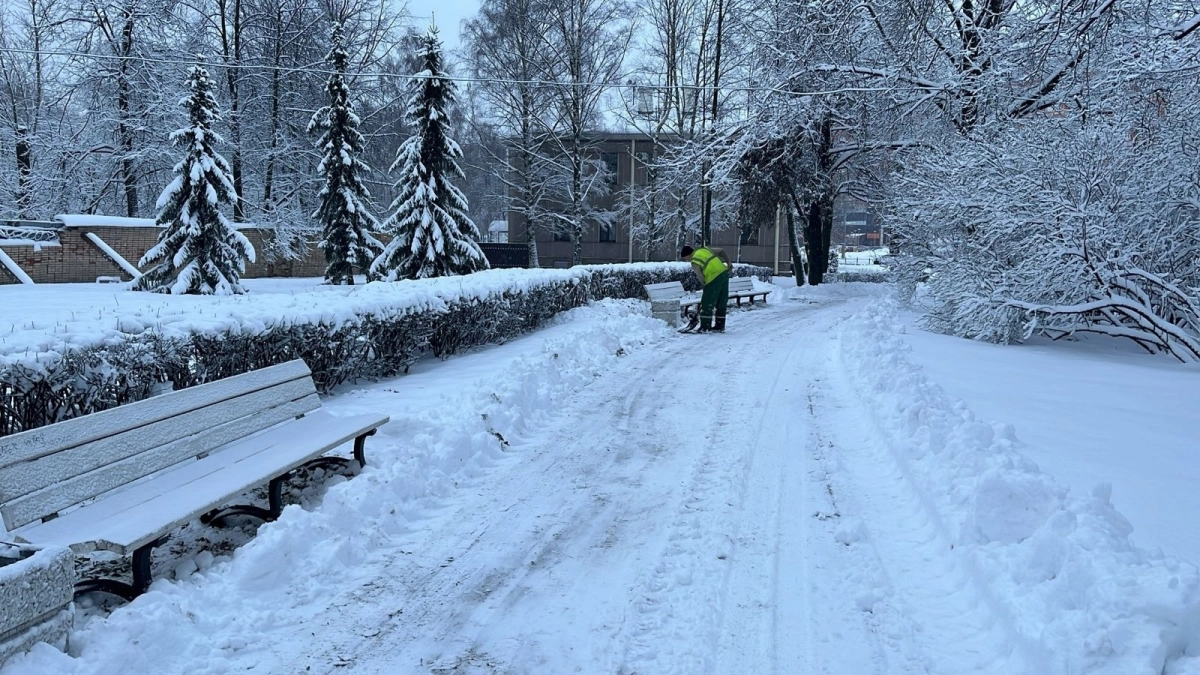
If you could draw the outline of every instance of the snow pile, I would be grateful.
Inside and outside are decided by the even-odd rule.
[[[886,438],[894,439],[891,449],[901,467],[919,489],[958,554],[974,569],[979,587],[987,588],[1050,673],[1166,673],[1174,675],[1200,672],[1200,574],[1193,565],[1137,548],[1130,542],[1131,524],[1110,504],[1110,487],[1102,484],[1084,496],[1070,493],[1018,452],[1021,446],[1010,425],[985,423],[929,380],[910,358],[895,302],[887,299],[849,320],[841,329],[842,360],[858,382]]]
[[[211,674],[230,672],[236,652],[258,649],[281,624],[299,625],[348,598],[330,590],[362,588],[361,593],[371,594],[371,581],[388,572],[389,561],[405,558],[415,532],[442,515],[443,506],[519,452],[518,439],[541,423],[565,397],[587,385],[626,353],[673,335],[664,324],[645,315],[645,304],[637,301],[604,301],[568,312],[556,320],[571,330],[545,342],[537,353],[516,359],[497,373],[461,387],[458,392],[418,411],[389,410],[393,418],[368,444],[368,464],[361,475],[330,487],[319,507],[311,512],[289,505],[278,521],[261,526],[258,536],[225,560],[206,558],[185,581],[157,580],[146,594],[107,617],[92,617],[72,634],[70,657],[44,645],[8,663],[2,675],[71,674],[103,675],[132,672]],[[401,612],[405,598],[390,599]],[[181,571],[192,571],[185,560]]]

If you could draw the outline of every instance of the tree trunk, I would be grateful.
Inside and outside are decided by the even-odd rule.
[[[572,247],[572,266],[582,265],[582,243],[584,212],[582,200],[583,183],[582,166],[582,149],[577,135],[573,142],[572,173],[572,218],[570,236]]]
[[[794,215],[793,208],[785,208],[787,220],[787,228],[789,249],[792,262],[792,270],[796,285],[801,286],[805,285],[805,279],[806,273],[800,239],[797,235],[796,222]]]
[[[822,254],[821,247],[822,238],[820,229],[822,220],[821,205],[819,201],[814,201],[809,203],[806,216],[805,234],[809,266],[808,267],[808,280],[810,285],[818,285],[822,282],[827,262]]]
[[[535,187],[533,174],[535,165],[533,119],[534,101],[528,90],[523,90],[521,102],[521,172],[521,200],[524,213],[526,242],[529,252],[529,267],[540,268],[536,239],[537,231],[536,212],[539,207],[534,202],[540,202],[540,195]]]
[[[17,201],[18,213],[22,219],[29,219],[33,201],[30,183],[32,171],[32,150],[28,140],[28,129],[23,125],[17,125],[16,134],[15,150],[18,178]]]
[[[226,76],[229,99],[229,109],[228,120],[231,146],[230,161],[233,183],[236,199],[234,206],[234,222],[245,222],[245,217],[240,116],[239,75],[237,67],[241,65],[242,15],[242,0],[233,0],[232,18],[223,12],[222,21],[222,45],[226,68]]]
[[[711,106],[711,131],[715,134],[718,122],[719,90],[725,11],[724,0],[718,0],[713,77],[713,86]],[[711,168],[710,164],[706,159],[702,176],[704,184],[702,198],[702,214],[701,243],[707,247],[711,242],[712,216],[712,192],[710,172]]]
[[[809,264],[808,277],[810,285],[818,285],[823,282],[829,263],[829,252],[832,232],[835,191],[832,167],[835,159],[832,154],[833,140],[832,113],[826,112],[818,126],[815,151],[817,155],[817,184],[813,186],[816,190],[816,196],[808,202],[806,212],[806,242]]]
[[[134,16],[131,9],[126,7],[120,47],[122,57],[117,71],[118,105],[118,114],[119,120],[118,135],[122,153],[121,165],[124,187],[127,217],[133,218],[138,216],[139,207],[136,168],[133,156],[134,148],[134,138],[131,107],[131,86],[129,81],[128,70],[133,48]]]
[[[271,214],[274,210],[273,183],[276,161],[276,154],[278,149],[281,87],[279,66],[280,62],[280,54],[277,47],[275,57],[275,67],[272,71],[271,92],[270,135],[270,143],[264,177],[263,202],[264,212]]]

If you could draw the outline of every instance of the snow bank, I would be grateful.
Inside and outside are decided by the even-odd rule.
[[[1045,673],[1166,674],[1200,673],[1200,570],[1189,564],[1136,548],[1130,541],[1131,525],[1110,503],[1110,487],[1102,484],[1083,496],[1069,492],[1019,453],[1021,445],[1010,425],[985,423],[931,382],[911,360],[895,302],[887,299],[845,323],[841,331],[842,361],[857,381],[880,426],[887,428],[895,457],[942,521],[942,528],[975,573],[980,586],[991,589],[998,603],[1008,608],[1016,630],[1043,656]]]
[[[368,444],[368,465],[360,476],[331,486],[319,507],[311,512],[289,505],[278,521],[261,526],[256,537],[225,561],[208,561],[183,581],[157,580],[143,597],[105,617],[91,617],[71,635],[71,655],[40,646],[8,663],[0,675],[114,675],[133,672],[212,674],[232,672],[231,658],[271,637],[271,627],[301,625],[330,605],[347,601],[346,597],[331,595],[330,588],[361,588],[369,594],[371,580],[388,573],[389,560],[405,557],[411,533],[439,514],[447,502],[520,452],[518,440],[555,410],[563,398],[587,385],[626,353],[672,336],[670,329],[646,315],[644,302],[606,300],[567,312],[555,320],[571,329],[485,378],[464,385],[456,393],[415,411],[408,409],[389,410],[393,418]],[[400,610],[405,598],[392,598]]]

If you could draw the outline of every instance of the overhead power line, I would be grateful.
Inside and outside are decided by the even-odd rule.
[[[52,56],[103,61],[132,61],[150,64],[190,67],[202,62],[198,59],[194,60],[129,55],[124,56],[62,50],[35,50],[7,47],[0,47],[0,54],[7,54],[31,56]],[[522,85],[553,87],[601,87],[613,89],[665,89],[666,87],[629,81],[623,82],[580,82],[528,79],[478,78],[446,75],[445,79],[467,84],[485,84]],[[854,92],[878,92],[893,91],[895,87],[840,87],[826,90],[798,91],[791,89],[753,85],[721,86],[722,91],[742,93],[754,92],[788,94],[794,96],[815,96]],[[255,71],[278,71],[284,74],[314,74],[328,76],[340,73],[313,64],[302,66],[276,66],[267,64],[229,63],[204,60],[203,65],[227,69]],[[378,71],[349,73],[355,77],[386,78],[409,80],[423,79],[419,75],[391,72]],[[711,87],[703,85],[677,84],[670,88],[680,90],[706,92],[711,91]]]

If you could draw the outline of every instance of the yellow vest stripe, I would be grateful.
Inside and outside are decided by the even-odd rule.
[[[692,255],[692,264],[699,268],[703,276],[705,285],[709,284],[728,268],[709,248],[702,247],[695,250]]]

